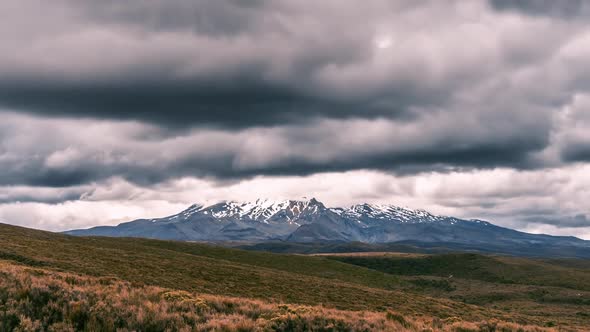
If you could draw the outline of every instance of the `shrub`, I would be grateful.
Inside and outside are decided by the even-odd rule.
[[[394,312],[343,311],[316,306],[305,306],[264,302],[258,300],[199,294],[156,287],[135,285],[121,280],[82,276],[18,266],[0,262],[0,331],[122,331],[240,331],[244,332],[255,331],[428,331],[544,331],[540,328],[532,329],[498,321],[477,323],[461,322],[457,319],[445,320],[430,317],[410,318]]]

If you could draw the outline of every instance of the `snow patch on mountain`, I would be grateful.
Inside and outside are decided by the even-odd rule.
[[[166,218],[156,219],[151,219],[152,222],[176,222],[180,220],[189,220],[197,216],[207,216],[217,220],[235,219],[240,220],[248,220],[260,222],[267,224],[272,223],[285,223],[297,225],[301,225],[300,219],[323,213],[332,213],[338,216],[355,222],[362,227],[367,227],[372,224],[381,222],[406,223],[441,223],[454,225],[458,222],[471,222],[486,225],[492,225],[486,221],[474,219],[470,220],[463,220],[451,217],[436,215],[420,209],[413,209],[386,204],[371,204],[367,203],[354,205],[347,208],[336,207],[327,209],[324,204],[313,198],[302,200],[282,200],[260,199],[248,202],[224,201],[211,205],[194,204],[178,214]]]
[[[299,225],[296,221],[300,216],[318,213],[321,211],[326,210],[322,203],[314,199],[306,200],[284,200],[256,199],[258,200],[248,202],[226,201],[207,206],[196,204],[192,205],[187,209],[176,215],[166,218],[167,221],[178,218],[185,219],[189,219],[195,215],[207,215],[217,219],[221,219],[234,218],[242,220],[252,220],[267,223],[272,219],[277,221],[282,218],[287,222]]]
[[[340,209],[339,213],[344,216],[357,219],[388,220],[397,221],[405,223],[441,222],[449,218],[446,217],[434,215],[424,210],[417,210],[390,205],[382,204],[366,204],[354,205],[347,209]]]

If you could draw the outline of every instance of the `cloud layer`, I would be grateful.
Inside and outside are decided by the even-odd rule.
[[[418,4],[411,1],[372,1],[363,7],[339,1],[256,1],[245,5],[236,1],[125,1],[57,1],[42,7],[34,0],[3,3],[3,24],[12,29],[3,29],[0,62],[0,106],[47,115],[143,120],[159,124],[234,127],[265,126],[322,118],[413,118],[435,112],[449,112],[460,109],[475,113],[496,113],[495,117],[534,112],[541,118],[550,113],[543,107],[566,101],[577,77],[563,77],[563,73],[580,73],[586,81],[589,75],[579,71],[585,65],[574,61],[584,56],[569,40],[585,32],[583,23],[518,15],[504,8],[512,6],[497,1],[494,7],[483,1],[426,2]],[[569,11],[557,6],[543,5],[540,9]],[[43,13],[42,17],[32,23],[24,18]],[[522,4],[517,9],[530,8],[535,13],[539,8]],[[538,79],[550,80],[539,88]],[[544,65],[551,65],[555,69],[548,72]]]
[[[67,226],[65,207],[85,203],[95,193],[122,182],[135,190],[101,202],[123,207],[143,192],[150,193],[180,181],[196,181],[230,197],[235,193],[225,189],[264,180],[269,195],[287,195],[289,191],[275,191],[287,178],[306,184],[293,195],[317,190],[308,180],[326,176],[348,183],[353,175],[379,174],[381,185],[446,179],[446,188],[464,192],[458,202],[451,193],[420,199],[416,190],[393,196],[376,190],[371,200],[416,200],[431,208],[463,215],[486,216],[523,229],[554,232],[589,227],[586,205],[576,200],[589,184],[583,181],[575,190],[570,188],[587,167],[590,156],[590,34],[587,29],[590,7],[583,1],[396,1],[374,0],[362,4],[339,1],[277,1],[189,0],[115,1],[21,0],[0,2],[0,212],[10,207],[10,221],[25,217],[14,213],[31,204],[61,212],[43,227],[53,229]],[[495,191],[477,191],[462,182],[465,176],[472,183],[491,181],[497,176],[509,177],[499,188],[513,194],[498,198]],[[202,198],[173,195],[174,187],[155,205],[173,207]],[[349,202],[359,194],[346,187],[347,199],[332,191],[320,199]],[[123,220],[124,215],[102,220]],[[151,212],[140,206],[133,211]],[[250,196],[237,189],[237,196]]]
[[[223,200],[254,200],[260,197],[271,197],[277,199],[300,199],[304,197],[317,197],[329,206],[348,206],[362,202],[396,204],[413,208],[424,209],[444,215],[491,220],[500,225],[533,232],[546,232],[562,235],[575,235],[590,240],[590,212],[586,203],[590,188],[590,167],[578,165],[554,170],[517,171],[508,169],[411,175],[401,177],[374,171],[356,171],[318,174],[306,176],[268,177],[257,177],[247,180],[221,184],[214,181],[191,178],[183,178],[167,181],[154,186],[139,186],[117,177],[97,184],[60,188],[0,187],[0,198],[13,197],[0,205],[0,220],[11,220],[18,224],[54,230],[61,230],[98,225],[109,225],[139,218],[164,216],[176,213],[194,203],[210,204]],[[75,200],[56,203],[53,197],[64,197],[77,196]],[[18,197],[20,202],[13,201]]]

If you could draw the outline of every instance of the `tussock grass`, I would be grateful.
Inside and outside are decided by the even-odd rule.
[[[314,305],[321,304],[328,307],[349,310],[386,310],[393,307],[405,314],[427,310],[441,317],[456,316],[472,320],[499,316],[488,310],[445,299],[435,299],[417,294],[411,294],[401,291],[403,285],[397,276],[320,257],[252,252],[200,244],[130,238],[74,237],[0,224],[0,254],[8,255],[7,258],[27,265],[100,277],[110,276],[135,283],[202,293],[280,301],[291,303]]]
[[[200,294],[151,286],[139,286],[113,278],[104,278],[84,276],[25,267],[0,261],[0,331],[190,331],[492,331],[553,331],[545,328],[519,325],[495,320],[482,322],[465,322],[453,317],[445,320],[429,317],[406,317],[396,312],[345,311],[316,306],[308,306],[274,303],[257,300]]]
[[[152,317],[157,314],[174,324],[187,324],[192,328],[220,320],[233,322],[244,318],[241,312],[227,312],[227,307],[238,307],[243,303],[259,303],[270,311],[243,322],[245,331],[272,329],[258,321],[280,313],[293,318],[279,324],[274,330],[310,330],[301,326],[316,326],[315,331],[322,331],[321,326],[332,326],[327,331],[352,331],[356,329],[339,326],[340,320],[325,321],[321,317],[351,317],[344,326],[358,326],[353,323],[373,316],[395,325],[397,329],[449,330],[455,328],[474,329],[485,323],[508,327],[510,323],[548,327],[555,326],[564,331],[582,329],[590,324],[587,299],[590,293],[579,289],[589,284],[584,263],[570,262],[560,263],[481,256],[447,256],[427,261],[430,266],[393,263],[396,270],[391,270],[390,261],[382,261],[377,269],[370,261],[352,262],[335,260],[330,257],[315,257],[246,251],[193,243],[126,238],[75,237],[0,224],[0,259],[27,270],[30,279],[41,278],[38,283],[52,284],[47,280],[60,279],[69,286],[56,282],[59,287],[43,292],[38,289],[23,298],[43,299],[50,294],[61,294],[61,289],[68,290],[45,304],[27,308],[20,291],[6,293],[5,289],[14,289],[8,284],[0,288],[0,294],[8,294],[0,305],[12,314],[0,322],[19,319],[18,324],[44,324],[42,313],[58,303],[60,308],[54,316],[49,311],[47,317],[63,317],[54,324],[65,324],[62,330],[73,324],[71,312],[77,312],[92,327],[103,320],[121,325],[121,329],[145,331],[152,323],[140,317]],[[142,299],[127,309],[111,299],[126,292]],[[398,255],[397,259],[423,259],[429,255]],[[24,309],[7,303],[15,299]],[[135,321],[145,326],[120,324]],[[497,282],[507,278],[521,282]],[[563,284],[568,287],[544,286],[546,280],[550,286]],[[179,325],[172,325],[171,330],[181,330]],[[28,289],[26,281],[18,290]],[[167,310],[156,309],[160,302]],[[178,317],[194,317],[187,322]],[[449,271],[456,275],[452,278],[446,278]],[[212,298],[223,299],[219,305]],[[112,290],[113,284],[124,285]],[[224,330],[219,326],[208,330]],[[190,307],[183,315],[184,306]],[[68,307],[79,302],[80,306]],[[368,330],[380,330],[375,326]]]

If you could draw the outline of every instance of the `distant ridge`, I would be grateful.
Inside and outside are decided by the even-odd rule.
[[[276,241],[299,242],[345,242],[384,243],[410,243],[421,246],[441,245],[466,250],[470,249],[506,253],[546,253],[548,249],[563,250],[572,256],[590,256],[590,242],[571,237],[531,234],[497,226],[482,220],[467,220],[453,217],[436,215],[423,210],[416,210],[385,204],[359,204],[346,208],[328,208],[316,198],[302,200],[279,200],[259,199],[249,202],[225,201],[206,206],[195,204],[177,214],[165,218],[141,219],[112,226],[104,226],[65,232],[71,235],[88,235],[122,237],[139,237],[188,241],[240,241],[255,242]]]

